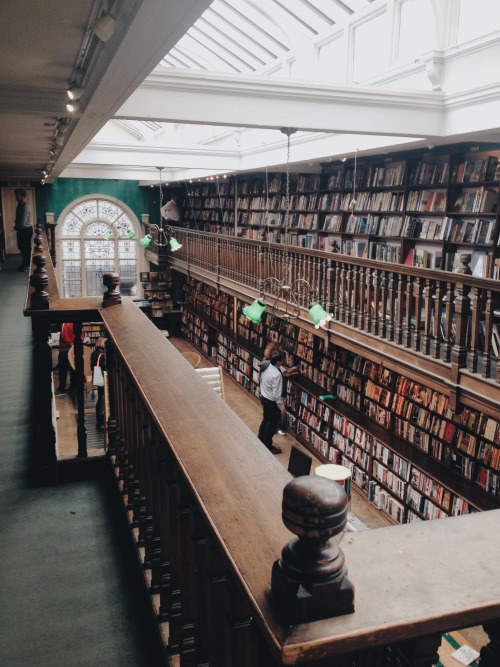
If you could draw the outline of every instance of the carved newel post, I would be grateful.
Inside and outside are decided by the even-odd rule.
[[[354,612],[354,587],[347,577],[344,556],[333,538],[341,535],[346,525],[348,500],[344,490],[337,482],[317,476],[305,476],[296,478],[287,484],[283,492],[282,513],[283,523],[298,537],[285,546],[280,559],[273,564],[271,587],[273,599],[286,620],[293,625]]]
[[[43,251],[42,244],[43,246],[43,231],[41,221],[39,217],[35,226],[34,241],[34,247],[35,245],[34,252],[36,254],[41,254]]]
[[[120,277],[118,273],[112,272],[107,272],[103,274],[103,282],[108,291],[103,294],[103,307],[121,304],[120,283]]]
[[[45,265],[47,261],[45,255],[33,254],[32,261],[36,268],[31,275],[29,281],[34,290],[31,295],[30,304],[31,308],[35,310],[49,309],[49,295],[46,290],[49,280]]]

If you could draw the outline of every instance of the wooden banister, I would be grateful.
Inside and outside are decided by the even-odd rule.
[[[47,430],[45,464],[50,465],[53,455],[50,424],[44,419],[50,400],[48,353],[48,323],[102,319],[110,335],[108,358],[111,414],[109,422],[110,457],[142,563],[159,625],[168,620],[167,651],[179,654],[182,667],[206,664],[228,667],[257,667],[300,664],[314,667],[388,664],[387,650],[405,655],[409,666],[429,667],[434,663],[441,632],[483,623],[492,641],[482,654],[482,667],[499,665],[500,571],[497,564],[500,547],[499,510],[344,535],[341,544],[348,576],[355,589],[355,612],[290,625],[271,589],[272,567],[293,536],[281,521],[283,492],[291,476],[148,319],[128,297],[106,309],[100,299],[60,299],[50,286],[51,274],[49,261],[49,308],[25,310],[36,322],[37,374],[41,375],[40,422]],[[368,280],[351,281],[345,274],[351,264],[345,264],[341,299],[347,285],[354,284],[362,297],[364,284],[368,284],[370,295],[383,293]],[[360,275],[376,268],[368,265],[360,267]],[[337,325],[348,332],[348,321]],[[420,288],[414,301],[422,302]],[[365,317],[357,326],[366,327]]]
[[[168,544],[177,544],[173,552],[166,546],[168,557],[183,557],[185,545],[208,541],[222,560],[225,576],[238,590],[238,605],[244,600],[264,642],[278,664],[314,664],[328,656],[345,655],[472,625],[500,618],[500,573],[494,564],[500,547],[499,510],[464,516],[345,535],[341,544],[349,577],[355,588],[355,613],[290,627],[281,617],[270,590],[272,566],[291,537],[281,521],[281,495],[291,476],[267,451],[258,440],[196,374],[189,364],[128,299],[120,307],[108,309],[101,314],[115,346],[116,363],[120,370],[116,375],[117,420],[121,441],[139,488],[149,487],[149,454],[157,449],[146,436],[137,446],[137,430],[129,408],[140,404],[157,432],[167,471],[164,480],[170,490],[167,534],[158,536]],[[192,608],[192,597],[201,594],[196,585],[207,586],[200,572],[192,579],[199,565],[196,553],[179,569],[171,563],[171,583],[178,594],[176,647],[189,665],[187,645],[194,641],[202,619]],[[146,512],[163,511],[157,498],[144,498]],[[182,645],[189,626],[192,640]],[[177,607],[169,600],[170,613]],[[203,410],[193,408],[203,404]]]

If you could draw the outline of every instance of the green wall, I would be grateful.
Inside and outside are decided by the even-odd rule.
[[[149,213],[151,223],[155,222],[154,218],[158,217],[159,203],[159,188],[139,187],[138,181],[99,179],[77,179],[59,178],[54,183],[43,185],[39,184],[35,186],[36,196],[36,217],[45,222],[45,212],[54,212],[56,222],[64,208],[80,197],[91,195],[104,195],[111,196],[125,203],[135,214],[140,222],[142,213]]]

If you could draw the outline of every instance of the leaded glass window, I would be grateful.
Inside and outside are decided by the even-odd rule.
[[[121,278],[120,287],[122,295],[134,294],[137,282],[137,247],[135,238],[133,221],[119,203],[108,199],[95,197],[87,199],[76,204],[65,216],[60,227],[60,252],[62,271],[63,292],[65,297],[96,296],[104,292],[102,277],[105,272],[112,271],[119,273]]]

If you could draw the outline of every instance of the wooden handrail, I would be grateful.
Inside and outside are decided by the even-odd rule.
[[[433,377],[445,380],[451,408],[455,409],[466,396],[468,405],[477,404],[478,382],[492,381],[491,388],[481,393],[492,396],[491,407],[498,403],[500,384],[499,342],[495,319],[500,308],[500,286],[498,281],[459,273],[426,269],[293,247],[286,249],[294,278],[305,277],[318,292],[323,304],[334,316],[325,330],[331,342],[339,341],[349,349],[352,344],[363,345],[368,352],[377,352],[389,367],[395,358],[402,362],[407,357],[411,366],[423,371],[427,385],[432,387]],[[258,296],[260,281],[271,274],[279,277],[285,255],[284,245],[176,228],[175,235],[182,243],[182,250],[169,254],[168,261],[171,267],[250,300]],[[303,302],[298,322],[306,328],[312,326],[307,313],[308,304]]]
[[[349,575],[356,592],[355,613],[289,628],[277,614],[269,588],[272,565],[291,536],[281,522],[281,493],[290,476],[228,407],[202,381],[176,350],[130,301],[124,300],[123,306],[103,311],[102,317],[115,346],[126,392],[124,410],[118,421],[123,440],[121,446],[128,450],[129,461],[134,461],[138,478],[147,473],[147,439],[142,446],[135,446],[132,437],[137,427],[128,433],[126,412],[146,409],[159,431],[162,444],[171,454],[183,487],[189,491],[189,500],[202,518],[203,528],[197,538],[206,530],[218,551],[225,557],[239,588],[243,593],[266,643],[280,664],[313,663],[321,658],[348,653],[500,618],[500,573],[494,565],[500,544],[500,535],[496,529],[500,516],[500,510],[437,521],[432,521],[346,535],[342,543]],[[133,397],[136,391],[143,409]]]
[[[500,547],[499,510],[344,535],[342,545],[349,577],[355,588],[355,613],[291,626],[281,616],[270,589],[272,566],[292,536],[281,521],[282,493],[291,476],[147,318],[128,297],[119,305],[97,310],[112,339],[107,359],[110,378],[110,455],[116,469],[127,512],[138,535],[136,543],[144,549],[144,567],[151,571],[151,591],[160,594],[158,620],[169,619],[168,650],[181,655],[181,666],[205,663],[237,667],[297,664],[322,667],[326,664],[351,665],[355,656],[363,658],[366,665],[386,664],[376,651],[390,645],[405,653],[409,646],[413,657],[408,664],[431,667],[442,632],[484,623],[493,641],[481,660],[484,667],[497,666],[500,631],[500,569],[496,566]],[[82,322],[92,309],[86,300],[72,300],[73,307],[25,311],[46,330],[46,324],[59,316]],[[42,390],[50,399],[50,389],[44,379]],[[45,348],[42,334],[36,345]]]

